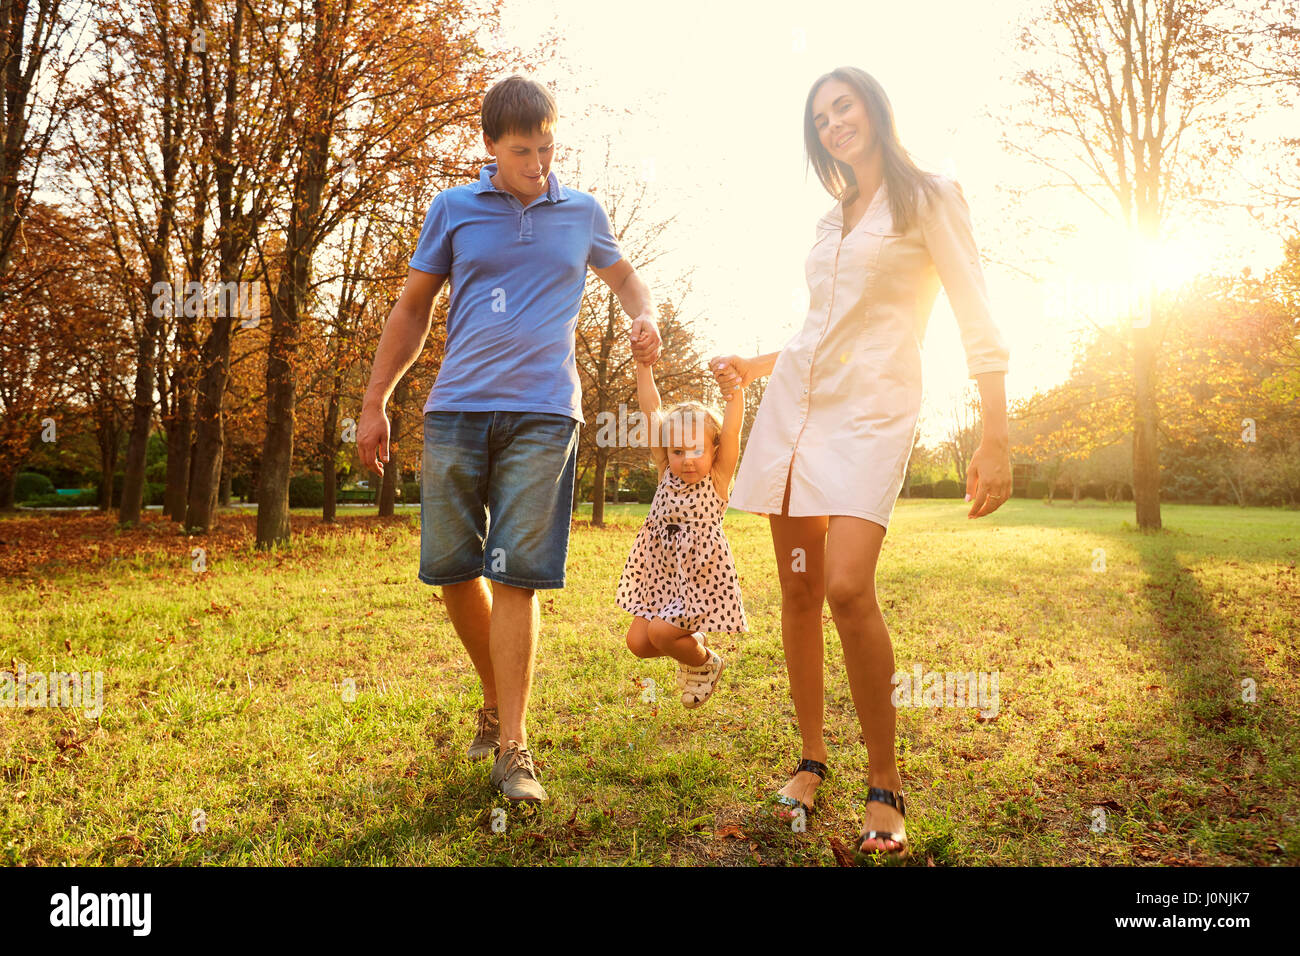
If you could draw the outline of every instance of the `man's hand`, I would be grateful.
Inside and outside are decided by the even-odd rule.
[[[357,431],[357,445],[362,467],[381,477],[383,476],[383,466],[389,459],[390,423],[384,409],[376,405],[364,406]]]
[[[729,396],[738,388],[744,389],[756,376],[750,360],[738,355],[728,355],[726,356],[714,356],[709,361],[709,367],[724,396]]]
[[[641,364],[652,365],[659,359],[661,350],[661,341],[657,325],[649,312],[638,315],[634,320],[629,335],[629,342],[634,359]]]

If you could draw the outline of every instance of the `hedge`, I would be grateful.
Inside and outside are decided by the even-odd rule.
[[[289,507],[324,507],[324,494],[323,477],[315,472],[291,477],[289,484]]]
[[[934,497],[943,498],[964,498],[965,493],[961,484],[954,480],[948,479],[944,479],[934,483]]]
[[[46,496],[54,494],[56,490],[52,481],[46,475],[35,472],[22,472],[17,475],[15,483],[15,502],[21,503],[38,496]]]
[[[165,483],[146,481],[144,500],[145,506],[160,506],[164,503]],[[121,499],[124,481],[124,472],[115,472],[113,479],[111,506],[115,508],[121,508]]]
[[[99,498],[98,491],[94,489],[82,490],[78,495],[60,495],[56,493],[33,496],[23,502],[27,507],[38,508],[65,507],[79,507],[94,506],[98,504]]]

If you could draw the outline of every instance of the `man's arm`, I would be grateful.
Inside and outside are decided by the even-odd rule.
[[[650,290],[626,259],[621,259],[605,269],[592,266],[592,271],[614,292],[627,315],[634,320],[629,333],[633,355],[637,361],[652,364],[658,360],[661,343],[653,312]]]
[[[429,333],[433,304],[447,277],[410,268],[405,285],[385,324],[372,367],[372,372],[365,394],[357,435],[358,452],[363,466],[377,475],[383,475],[383,462],[388,461],[389,422],[385,412],[387,402],[398,381],[418,358]]]

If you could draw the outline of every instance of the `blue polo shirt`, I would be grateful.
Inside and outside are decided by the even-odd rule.
[[[515,196],[491,184],[498,165],[484,166],[478,181],[439,192],[430,204],[410,267],[429,273],[449,275],[450,293],[446,348],[441,367],[423,410],[547,412],[569,416],[582,424],[581,389],[576,366],[575,333],[588,265],[604,269],[622,258],[604,209],[592,194],[562,186],[552,171],[545,193],[525,207]]]

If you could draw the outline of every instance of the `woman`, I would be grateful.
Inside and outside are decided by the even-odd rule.
[[[956,181],[922,173],[899,144],[888,98],[873,77],[857,68],[840,68],[817,79],[805,101],[804,134],[808,159],[836,204],[816,225],[816,241],[805,264],[811,305],[803,328],[781,351],[747,359],[733,355],[710,360],[724,394],[771,374],[738,473],[730,506],[769,516],[782,594],[782,638],[802,744],[801,761],[778,797],[811,812],[817,787],[827,772],[823,728],[822,601],[829,601],[869,757],[868,791],[858,855],[881,852],[899,860],[908,854],[902,785],[896,762],[892,648],[875,589],[876,563],[913,445],[922,396],[920,345],[941,279],[956,314],[971,376],[980,384],[984,437],[966,473],[970,518],[990,514],[1011,492],[1004,381],[1009,353],[991,318],[968,208]]]

